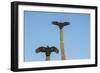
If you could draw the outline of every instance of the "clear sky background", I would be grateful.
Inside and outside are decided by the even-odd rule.
[[[49,12],[39,12],[25,11],[24,14],[24,60],[25,62],[32,61],[44,61],[45,59],[45,54],[43,53],[38,53],[38,55],[35,51],[35,49],[36,49],[41,46],[45,46],[46,47],[47,45],[51,47],[52,46],[54,46],[58,48],[60,52],[60,38],[59,29],[58,27],[53,25],[52,22],[53,21],[57,21],[62,22],[69,21],[70,23],[70,25],[69,26],[65,26],[64,29],[64,45],[65,49],[66,59],[70,60],[81,59],[86,59],[90,58],[90,16],[89,14],[71,13],[65,13]],[[52,53],[50,57],[52,61],[53,60],[61,60],[61,52],[58,53],[60,54]]]

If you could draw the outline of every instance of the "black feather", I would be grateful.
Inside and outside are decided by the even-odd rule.
[[[67,22],[62,23],[65,25],[69,25],[71,23]]]
[[[58,22],[57,21],[53,21],[52,24],[58,24]]]
[[[54,47],[49,47],[51,48],[51,52],[54,52],[59,53],[59,51],[56,47],[52,46]]]
[[[40,47],[36,49],[36,53],[42,52],[46,52],[45,51],[46,48],[41,46],[42,47]]]

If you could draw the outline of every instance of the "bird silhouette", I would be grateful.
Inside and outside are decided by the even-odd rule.
[[[65,26],[71,24],[68,22],[61,22],[53,21],[52,24],[59,26],[60,30],[61,29]]]
[[[36,53],[43,52],[41,53],[45,53],[46,56],[46,60],[50,60],[50,56],[52,52],[59,53],[59,50],[55,47],[54,46],[50,47],[49,46],[45,47],[42,46],[36,49]]]

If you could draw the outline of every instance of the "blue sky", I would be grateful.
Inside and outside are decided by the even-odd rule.
[[[89,14],[71,13],[65,13],[49,12],[40,12],[24,11],[24,60],[25,62],[32,61],[44,61],[45,59],[45,54],[43,53],[38,53],[38,55],[35,51],[35,49],[41,46],[45,46],[46,47],[47,45],[51,47],[52,46],[54,46],[58,48],[60,52],[60,39],[59,28],[56,26],[52,25],[52,21],[57,21],[62,22],[69,21],[70,23],[70,25],[69,26],[65,26],[63,30],[64,30],[64,45],[66,57],[66,59],[70,60],[81,59],[86,59],[90,58],[90,16]],[[52,61],[53,60],[61,60],[61,52],[58,53],[60,54],[52,53],[50,57]]]

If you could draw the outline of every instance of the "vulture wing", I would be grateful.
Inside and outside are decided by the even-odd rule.
[[[56,47],[52,46],[54,47],[49,47],[51,48],[51,52],[54,52],[59,53],[59,51]]]
[[[67,25],[71,24],[69,22],[65,22],[63,23],[65,27],[65,25]]]
[[[60,23],[56,21],[53,21],[52,24],[57,25]]]
[[[36,49],[36,53],[42,52],[46,52],[45,51],[46,48],[42,46]]]

